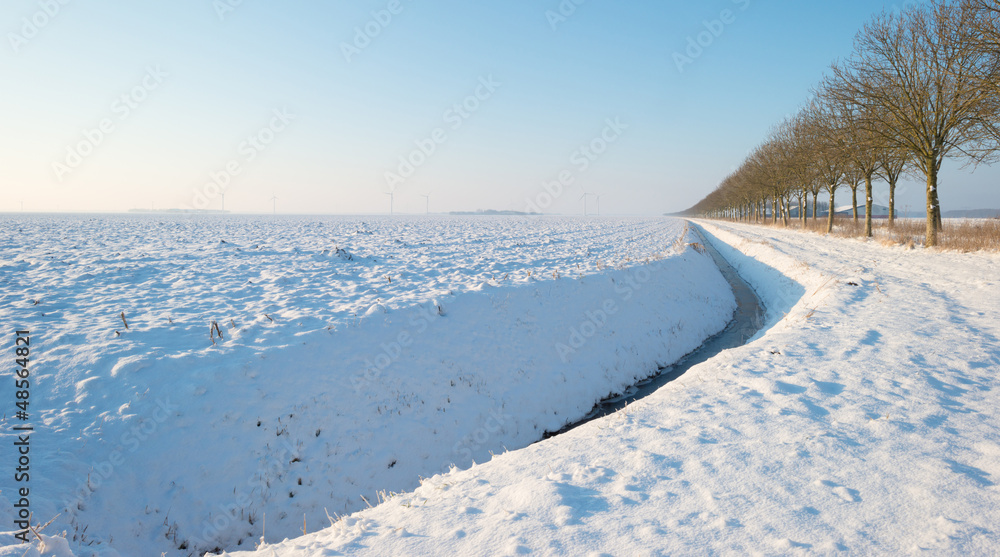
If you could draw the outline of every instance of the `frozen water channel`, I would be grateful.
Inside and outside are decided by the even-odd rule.
[[[554,432],[545,432],[545,439],[567,432],[583,424],[618,411],[635,401],[650,395],[664,385],[678,378],[694,366],[710,359],[726,350],[743,345],[761,329],[764,323],[764,308],[753,289],[745,282],[728,262],[699,232],[702,239],[701,243],[710,255],[729,284],[737,301],[737,306],[732,319],[724,330],[711,337],[701,346],[672,365],[659,369],[658,373],[631,386],[623,393],[600,400],[585,417]]]

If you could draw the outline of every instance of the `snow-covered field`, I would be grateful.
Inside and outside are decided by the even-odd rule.
[[[1000,258],[995,254],[963,254],[884,247],[876,243],[730,224],[702,223],[711,240],[757,290],[768,309],[768,326],[745,346],[726,351],[627,409],[526,449],[503,454],[470,469],[428,478],[419,488],[342,519],[326,530],[268,546],[254,555],[292,557],[319,555],[689,555],[879,554],[997,555],[1000,544]]]
[[[491,454],[522,448],[586,413],[595,401],[676,360],[726,324],[733,310],[732,294],[708,256],[688,244],[700,241],[682,221],[667,219],[397,217],[393,218],[110,216],[0,216],[0,316],[12,363],[14,330],[31,330],[32,511],[37,524],[63,513],[43,533],[67,535],[68,547],[55,554],[96,555],[191,555],[217,548],[253,548],[265,530],[269,543],[330,524],[327,517],[352,513],[389,498],[379,511],[397,508],[424,476],[441,486],[450,469],[490,460]],[[0,475],[0,530],[13,530],[16,485],[9,470]],[[14,381],[3,381],[2,445],[13,446]],[[0,555],[23,555],[24,547],[6,546]],[[16,541],[12,534],[0,534],[0,546]],[[6,456],[0,467],[13,468],[14,459]]]

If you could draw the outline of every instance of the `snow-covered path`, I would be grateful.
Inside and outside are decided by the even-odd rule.
[[[418,490],[341,520],[327,530],[267,547],[259,555],[293,557],[312,555],[497,555],[821,554],[836,553],[989,555],[1000,547],[1000,290],[1000,256],[905,250],[871,243],[732,224],[703,223],[705,229],[769,307],[769,324],[750,344],[723,353],[626,410],[545,442],[498,456],[469,470],[429,478]]]

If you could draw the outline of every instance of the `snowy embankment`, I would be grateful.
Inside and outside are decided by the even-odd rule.
[[[343,519],[324,531],[265,547],[259,556],[357,555],[676,554],[908,554],[930,550],[936,554],[987,555],[1000,547],[1000,333],[1000,258],[994,254],[962,254],[886,247],[873,243],[737,225],[702,223],[710,239],[753,285],[770,311],[767,326],[746,345],[723,353],[623,411],[522,450],[500,455],[472,469],[429,478],[420,488]]]
[[[38,523],[63,513],[44,533],[66,532],[75,555],[191,555],[218,548],[254,547],[263,530],[272,542],[330,524],[327,516],[354,512],[419,485],[420,479],[489,460],[492,454],[524,447],[588,412],[596,401],[673,362],[726,325],[735,304],[725,282],[709,257],[689,245],[700,240],[681,221],[660,219],[287,219],[115,217],[48,222],[41,217],[16,224],[33,242],[11,245],[4,263],[2,320],[33,331],[35,437],[31,505]],[[8,530],[14,519],[10,478],[0,479],[0,519]],[[9,546],[0,555],[23,554],[24,548]],[[5,422],[3,444],[12,442]],[[0,544],[16,541],[0,534]]]

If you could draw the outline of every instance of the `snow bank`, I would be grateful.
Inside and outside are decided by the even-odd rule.
[[[1000,258],[994,255],[907,251],[865,242],[745,226],[703,223],[710,241],[720,247],[761,295],[771,314],[766,329],[746,346],[726,351],[623,411],[467,470],[426,480],[420,488],[338,521],[326,530],[266,547],[261,552],[229,554],[293,557],[321,554],[383,555],[558,554],[908,554],[986,555],[1000,547],[1000,412],[1000,322]]]
[[[145,226],[149,244],[129,247],[99,234],[93,245],[71,235],[67,242],[83,244],[67,274],[92,274],[78,283],[61,281],[51,261],[23,247],[6,265],[23,267],[29,289],[44,302],[31,310],[40,349],[38,408],[47,407],[44,430],[37,432],[40,479],[33,487],[35,516],[62,514],[47,533],[65,530],[78,555],[194,554],[218,548],[252,547],[266,527],[267,539],[279,539],[329,524],[327,516],[354,512],[417,486],[420,479],[489,460],[492,454],[523,447],[585,414],[599,398],[620,390],[684,355],[726,325],[735,302],[710,258],[687,245],[696,240],[679,221],[659,219],[425,219],[383,221],[291,222],[270,223],[253,233],[224,224],[172,223],[163,230]],[[120,288],[114,288],[103,258],[93,252],[125,253]],[[25,309],[14,303],[3,308],[8,318],[24,320]],[[196,250],[186,244],[188,236],[212,238]],[[128,330],[117,314],[130,303]],[[53,253],[65,244],[46,238]],[[0,498],[0,516],[13,510]]]

